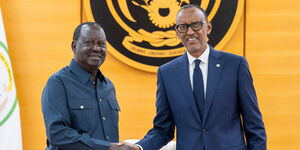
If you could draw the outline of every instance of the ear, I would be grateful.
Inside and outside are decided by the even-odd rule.
[[[210,21],[208,21],[207,24],[207,34],[209,35],[210,34],[212,29],[212,25]]]
[[[76,52],[76,41],[72,41],[71,46],[72,50],[75,55]]]

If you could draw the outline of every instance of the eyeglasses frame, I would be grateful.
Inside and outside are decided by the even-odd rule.
[[[175,26],[175,30],[176,30],[180,33],[186,33],[188,30],[190,26],[193,31],[198,31],[202,29],[205,22],[207,22],[207,20],[202,20],[204,21],[196,21],[189,24],[176,24]],[[180,32],[178,29],[180,25],[186,25],[187,27],[186,31],[184,32]],[[196,23],[200,23],[201,24],[201,28],[196,30],[191,26]]]

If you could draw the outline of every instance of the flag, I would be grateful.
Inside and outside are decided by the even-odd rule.
[[[2,16],[1,7],[0,10],[0,150],[22,150],[22,140],[21,133],[20,118],[19,107],[17,98],[16,93],[15,83],[14,81],[12,68],[7,45]]]

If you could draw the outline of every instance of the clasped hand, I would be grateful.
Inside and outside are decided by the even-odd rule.
[[[122,142],[118,143],[113,143],[109,148],[109,150],[139,150],[141,149],[137,146],[126,142]]]

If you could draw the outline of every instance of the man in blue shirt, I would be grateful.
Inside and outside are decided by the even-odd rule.
[[[78,25],[74,32],[72,46],[74,57],[70,64],[54,74],[50,77],[43,91],[42,98],[42,110],[46,127],[47,141],[47,150],[113,150],[119,148],[120,144],[114,144],[119,141],[118,126],[118,122],[119,118],[118,113],[120,110],[116,97],[114,86],[110,80],[104,77],[99,68],[104,62],[106,55],[106,36],[100,24],[89,22]]]

